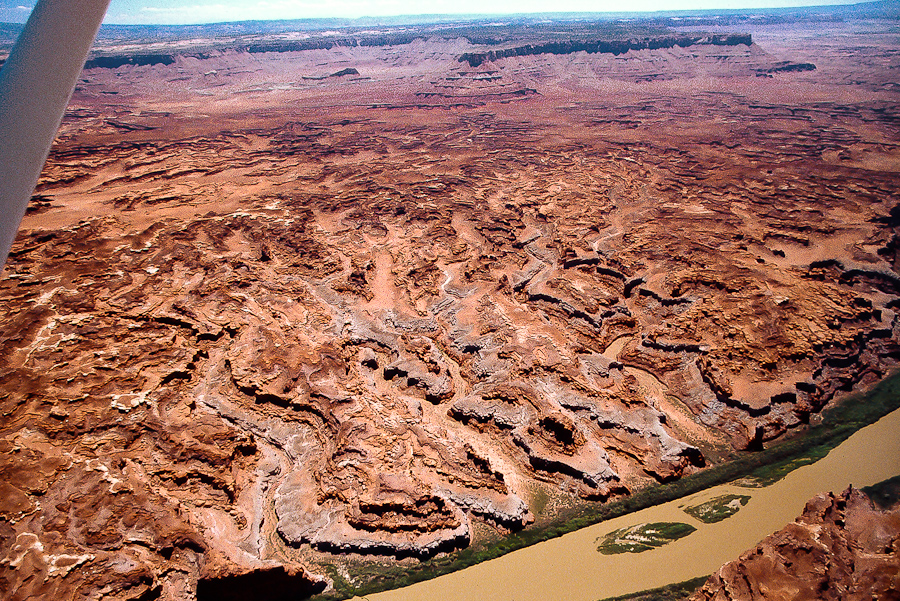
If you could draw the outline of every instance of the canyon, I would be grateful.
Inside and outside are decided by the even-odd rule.
[[[875,383],[896,367],[900,356],[900,204],[900,124],[896,19],[872,18],[697,23],[471,24],[223,35],[199,29],[167,41],[100,34],[0,281],[0,583],[7,599],[227,599],[269,586],[273,598],[328,593],[349,562],[409,564],[552,520],[571,505],[601,503],[680,478],[797,435],[845,392]]]

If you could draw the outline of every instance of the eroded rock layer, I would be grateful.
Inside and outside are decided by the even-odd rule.
[[[0,284],[0,583],[8,598],[191,598],[198,591],[244,591],[262,581],[308,593],[328,585],[312,566],[336,553],[422,558],[470,544],[478,521],[502,532],[524,527],[564,503],[602,500],[689,474],[736,452],[760,446],[809,421],[839,392],[881,378],[898,357],[898,96],[886,64],[897,55],[897,35],[874,24],[813,39],[761,28],[752,44],[633,49],[620,55],[576,53],[500,57],[471,68],[458,57],[490,48],[458,37],[268,53],[223,49],[158,64],[86,69]],[[816,71],[780,69],[814,59]]]
[[[699,591],[690,597],[691,601],[818,600],[864,601],[874,599],[893,600],[900,599],[900,510],[882,512],[874,509],[870,500],[858,490],[851,488],[838,495],[831,493],[820,495],[809,502],[803,513],[796,521],[763,540],[759,545],[723,567],[707,581]]]

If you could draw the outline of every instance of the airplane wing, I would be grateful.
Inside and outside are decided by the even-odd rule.
[[[70,98],[108,6],[110,0],[38,0],[8,59],[0,71],[0,271],[4,265]]]

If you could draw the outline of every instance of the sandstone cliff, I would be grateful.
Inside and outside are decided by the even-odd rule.
[[[867,497],[858,490],[851,488],[838,495],[823,494],[810,501],[801,516],[793,523],[765,539],[755,548],[720,569],[691,597],[691,601],[811,600],[859,601],[900,599],[900,508],[884,512],[875,510]]]

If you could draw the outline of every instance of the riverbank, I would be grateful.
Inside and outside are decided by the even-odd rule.
[[[608,597],[599,601],[684,601],[703,586],[709,578],[708,576],[700,576],[686,581],[652,589],[615,597]],[[860,490],[871,499],[877,508],[883,511],[890,509],[900,502],[900,474],[869,486],[865,486]]]
[[[631,594],[607,598],[600,601],[681,601],[687,598],[702,586],[708,578],[707,576],[703,576],[666,586]]]
[[[712,573],[800,515],[809,499],[822,492],[845,490],[848,486],[865,487],[900,474],[900,410],[896,410],[875,423],[857,431],[819,461],[797,468],[772,485],[758,488],[736,486],[732,484],[719,485],[689,496],[606,521],[445,576],[406,588],[367,596],[370,601],[430,600],[459,601],[477,598],[486,601],[544,601],[548,599],[565,599],[569,601],[592,601],[659,587]],[[642,552],[606,555],[597,551],[598,544],[608,533],[624,528],[661,522],[672,523],[682,522],[696,528],[695,532],[663,546]],[[723,521],[705,524],[684,510],[724,495],[749,495],[751,500],[736,513]]]
[[[894,374],[867,391],[849,395],[823,413],[821,422],[795,434],[793,438],[728,463],[713,467],[675,482],[638,491],[629,497],[607,504],[579,508],[556,523],[515,533],[490,545],[476,545],[448,556],[435,558],[417,566],[388,568],[375,564],[349,573],[356,586],[335,571],[330,574],[335,580],[335,594],[321,598],[343,598],[373,594],[380,591],[399,588],[462,570],[582,529],[601,522],[607,522],[684,498],[739,479],[744,483],[765,486],[804,466],[818,461],[858,431],[900,408],[900,374]],[[868,484],[872,484],[897,474],[889,474]],[[726,494],[735,494],[731,486]],[[867,484],[858,480],[855,485]],[[794,519],[792,514],[785,522]]]

